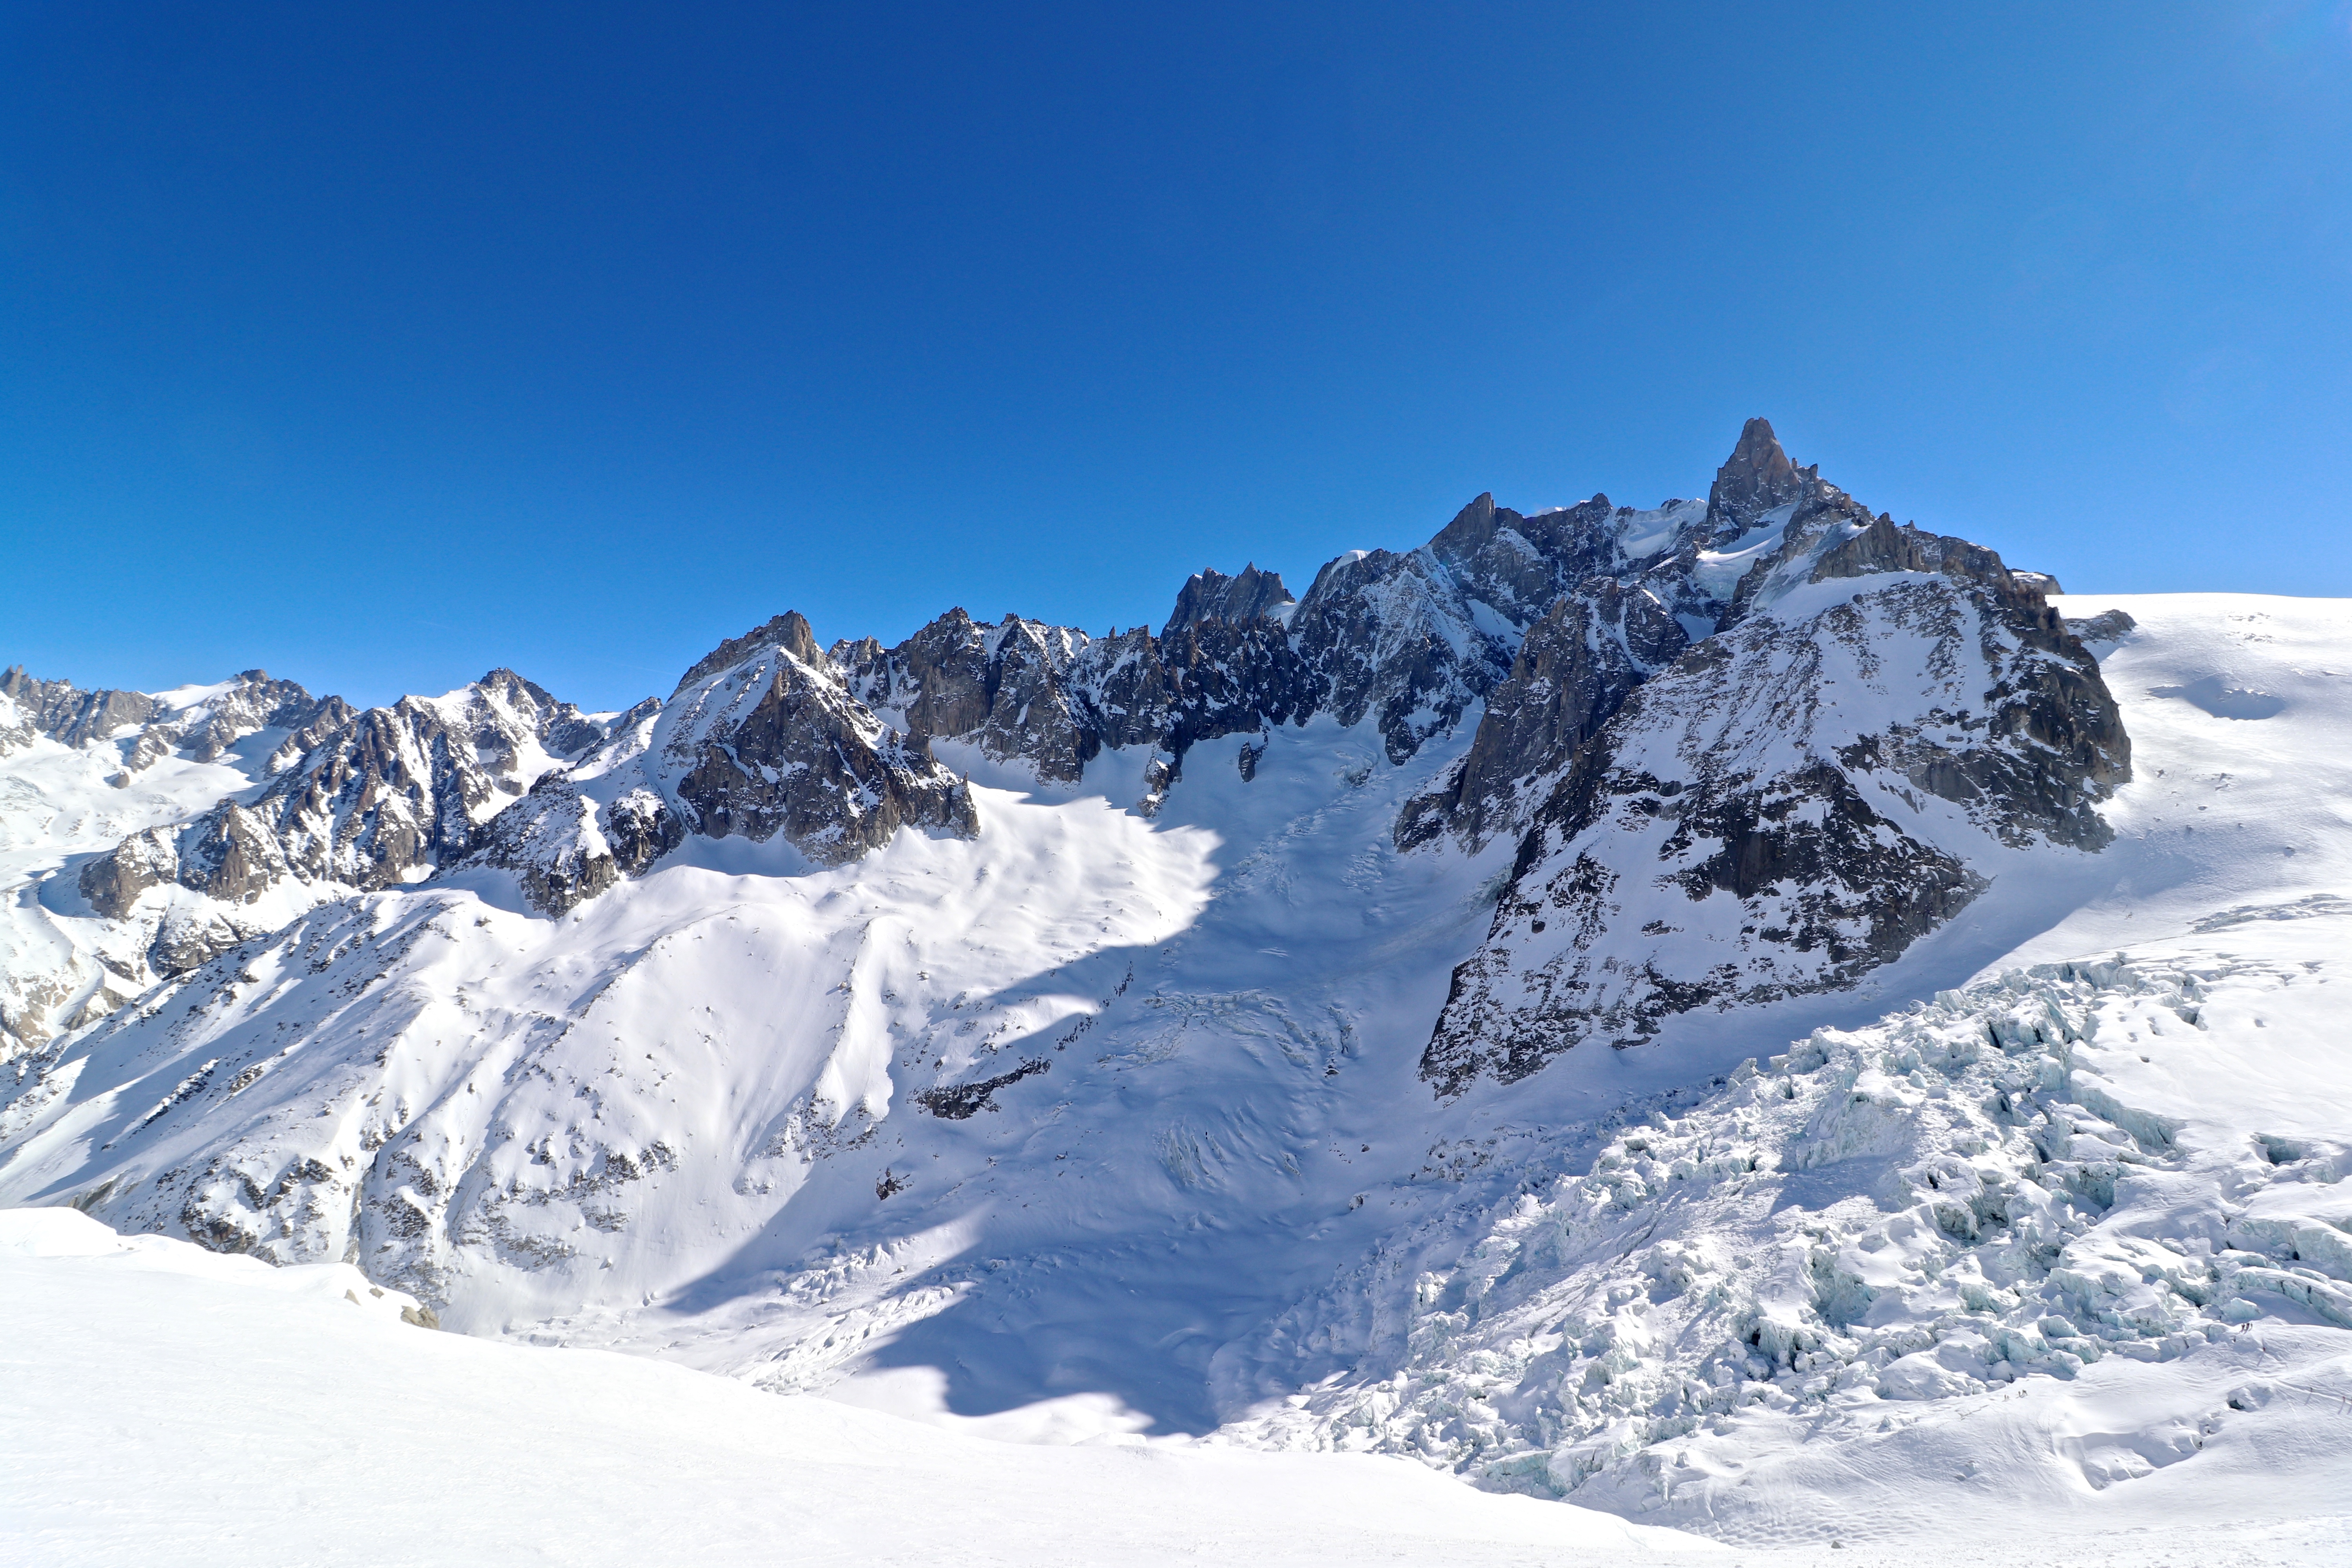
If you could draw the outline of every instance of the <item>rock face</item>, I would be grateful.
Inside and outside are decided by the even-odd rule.
[[[780,835],[819,863],[838,864],[881,845],[901,826],[936,828],[967,838],[979,831],[969,789],[930,756],[920,737],[902,737],[851,696],[840,671],[816,646],[804,618],[788,612],[751,635],[752,648],[742,659],[674,693],[656,730],[652,751],[689,828],[712,838],[738,835],[761,842]]]
[[[1406,849],[1429,841],[1450,825],[1474,849],[1502,830],[1523,829],[1533,804],[1525,792],[1568,760],[1620,709],[1633,689],[1673,659],[1688,643],[1684,628],[1650,590],[1599,576],[1562,597],[1523,641],[1507,680],[1494,693],[1469,752],[1438,793],[1410,803],[1396,829],[1396,842]]]
[[[1078,657],[1090,644],[1082,633],[1007,616],[998,626],[981,626],[959,607],[929,624],[898,647],[885,651],[872,638],[836,647],[834,655],[857,700],[919,736],[974,740],[992,759],[1026,758],[1045,781],[1075,781],[1102,743],[1100,734],[1076,712],[1072,671]]]
[[[687,827],[672,804],[648,784],[639,763],[663,711],[662,702],[649,698],[612,721],[606,740],[566,769],[541,775],[526,796],[491,819],[471,860],[513,872],[529,904],[550,916],[560,916],[627,877],[641,875],[685,840]]]
[[[1163,640],[1172,637],[1180,628],[1207,620],[1244,623],[1262,619],[1285,621],[1297,604],[1277,573],[1262,573],[1250,563],[1237,577],[1230,577],[1211,568],[1192,575],[1180,592],[1174,610],[1160,635]]]
[[[1186,585],[1193,602],[1159,638],[1142,626],[1100,638],[1009,616],[998,626],[981,626],[957,608],[887,650],[871,639],[835,645],[833,654],[859,699],[913,734],[971,743],[992,762],[1023,763],[1045,782],[1075,783],[1103,748],[1151,747],[1167,753],[1171,778],[1185,751],[1201,740],[1263,729],[1312,712],[1312,697],[1281,620],[1268,614],[1231,620],[1216,611],[1289,600],[1276,576],[1234,579],[1203,573]]]
[[[72,747],[109,738],[123,729],[142,725],[168,711],[161,702],[147,694],[112,689],[83,690],[64,680],[45,680],[28,677],[21,665],[0,672],[0,694],[14,700],[27,733],[43,734]]]
[[[1786,514],[1776,541],[1738,579],[1718,630],[1630,689],[1612,718],[1579,737],[1591,696],[1640,674],[1631,659],[1602,668],[1550,655],[1549,634],[1489,710],[1472,757],[1510,761],[1457,779],[1458,809],[1515,797],[1474,781],[1517,773],[1519,794],[1544,790],[1485,945],[1460,967],[1423,1059],[1423,1076],[1449,1094],[1489,1072],[1507,1082],[1586,1040],[1638,1045],[1675,1014],[1846,987],[1954,915],[1986,885],[1979,867],[2003,847],[2101,847],[2110,833],[2095,806],[2129,775],[2129,742],[2094,660],[2032,585],[2016,581],[1991,551],[1873,517],[1835,488],[1759,450],[1753,422],[1715,491],[1753,534],[1764,500]],[[1570,699],[1538,675],[1547,662],[1570,671]]]
[[[2066,628],[2086,645],[2117,643],[2136,628],[2137,623],[2126,612],[2118,607],[2084,619],[2070,619],[2065,622]]]
[[[1735,449],[1719,471],[1708,497],[1709,535],[1715,543],[1726,542],[1759,525],[1771,511],[1801,500],[1804,477],[1787,457],[1768,421],[1753,417],[1746,423]]]
[[[1023,763],[1046,782],[1075,782],[1104,747],[1150,746],[1162,755],[1155,776],[1172,784],[1192,745],[1223,735],[1275,732],[1326,713],[1345,726],[1373,720],[1391,763],[1405,763],[1433,739],[1452,733],[1473,709],[1509,676],[1525,633],[1582,581],[1660,565],[1701,536],[1706,510],[1694,501],[1641,512],[1598,497],[1574,507],[1525,517],[1481,495],[1419,550],[1358,552],[1329,562],[1296,602],[1277,576],[1248,566],[1238,577],[1205,571],[1189,579],[1159,637],[1141,627],[1101,638],[1013,616],[992,628],[954,610],[892,649],[867,638],[831,649],[858,699],[913,733],[973,744],[991,761]],[[1707,603],[1703,593],[1674,589],[1677,599]]]

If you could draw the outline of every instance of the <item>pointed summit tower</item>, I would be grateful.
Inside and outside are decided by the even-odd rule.
[[[1761,514],[1801,499],[1804,476],[1787,457],[1768,421],[1759,416],[1747,421],[1733,453],[1721,467],[1709,494],[1707,519],[1712,537],[1719,542],[1747,531]]]

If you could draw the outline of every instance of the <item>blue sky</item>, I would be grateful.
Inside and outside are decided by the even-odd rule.
[[[1188,571],[1255,560],[1298,587],[1340,549],[1416,544],[1480,489],[1525,510],[1604,491],[1639,505],[1703,490],[1748,415],[1770,416],[1794,455],[1877,509],[1982,541],[2078,588],[2352,594],[2352,5],[1295,5],[447,6],[0,5],[0,664],[150,689],[257,665],[364,702],[449,687],[503,663],[592,708],[659,692],[717,640],[790,606],[833,636],[901,636],[950,605],[1106,627],[1160,621]]]

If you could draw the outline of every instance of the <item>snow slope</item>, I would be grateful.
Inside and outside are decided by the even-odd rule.
[[[20,1563],[234,1564],[640,1563],[984,1564],[1383,1562],[1474,1564],[1717,1561],[1720,1547],[1600,1514],[1480,1494],[1394,1460],[1280,1456],[1193,1445],[1022,1447],[949,1434],[822,1400],[768,1396],[728,1381],[632,1357],[510,1347],[405,1326],[342,1265],[274,1269],[156,1237],[125,1241],[69,1210],[0,1213],[0,1336],[9,1365],[9,1397],[0,1405],[0,1558]]]
[[[145,951],[155,920],[117,929],[95,918],[73,888],[72,868],[137,833],[186,820],[224,797],[250,798],[265,784],[267,758],[284,736],[269,730],[246,736],[209,762],[171,753],[131,774],[125,769],[141,731],[85,745],[69,745],[26,727],[16,743],[0,748],[0,1060],[54,1032],[92,1021],[146,987]],[[161,694],[168,724],[199,714],[223,687],[199,687]],[[315,899],[299,894],[259,914],[284,921]],[[0,694],[0,731],[20,727],[16,702]]]
[[[984,830],[971,842],[907,834],[850,867],[813,869],[784,847],[701,841],[557,922],[525,914],[500,877],[335,904],[95,1032],[5,1111],[9,1201],[81,1200],[126,1228],[177,1227],[289,1263],[357,1257],[375,1279],[416,1289],[467,1331],[531,1332],[560,1312],[567,1337],[637,1344],[678,1339],[681,1303],[717,1366],[767,1360],[788,1387],[829,1376],[876,1325],[945,1316],[964,1406],[1030,1403],[1060,1377],[1102,1384],[1165,1426],[1206,1430],[1206,1356],[1328,1268],[1299,1234],[1353,1247],[1376,1223],[1349,1206],[1369,1173],[1421,1158],[1397,1126],[1428,1102],[1412,1067],[1452,963],[1485,921],[1475,865],[1398,857],[1380,846],[1397,805],[1426,774],[1381,763],[1378,736],[1322,722],[1275,747],[1247,784],[1231,760],[1242,738],[1201,746],[1164,814],[1150,822],[1093,794],[976,789]],[[1058,1344],[1027,1319],[1039,1274],[1083,1280],[1078,1300],[1045,1295]],[[1029,1069],[986,1098],[920,1100]]]

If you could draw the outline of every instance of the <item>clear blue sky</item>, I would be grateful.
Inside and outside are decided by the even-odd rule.
[[[1876,508],[1980,540],[2078,588],[2352,594],[2352,5],[1282,5],[517,6],[0,4],[0,665],[149,689],[257,665],[365,702],[452,686],[503,663],[593,708],[658,691],[721,637],[796,606],[821,634],[901,636],[950,604],[1104,627],[1159,621],[1192,569],[1276,566],[1297,589],[1339,550],[1418,543],[1480,489],[1525,510],[1600,491],[1641,505],[1703,490],[1747,415],[1770,416],[1794,454]]]

